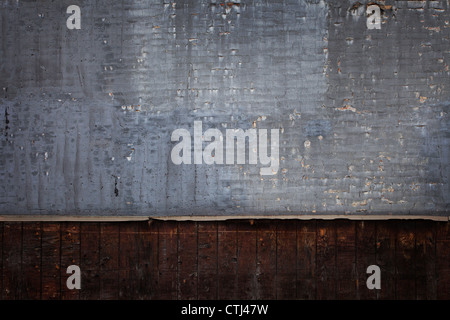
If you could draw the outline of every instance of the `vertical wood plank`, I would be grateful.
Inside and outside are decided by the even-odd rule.
[[[142,222],[137,222],[137,248],[138,258],[137,263],[134,268],[137,270],[137,288],[138,294],[134,299],[152,299],[157,296],[154,293],[156,292],[158,272],[158,228],[154,223]]]
[[[356,244],[355,221],[335,220],[336,232],[336,299],[342,300],[347,299],[356,299],[357,295],[356,270]]]
[[[238,290],[237,273],[237,226],[235,222],[231,221],[218,222],[218,261],[219,259],[218,268],[218,299],[221,300],[236,299]]]
[[[199,222],[198,225],[198,299],[202,300],[207,299],[217,299],[218,295],[217,279],[218,277],[218,226],[217,222]]]
[[[364,300],[375,300],[377,297],[377,293],[378,289],[368,289],[366,282],[368,277],[367,270],[369,266],[377,264],[376,257],[376,221],[358,221],[356,224],[356,271],[357,293],[357,299]]]
[[[449,222],[445,223],[439,223],[437,227],[436,250],[436,269],[438,277],[437,288],[437,299],[442,300],[450,300],[450,237],[450,223]]]
[[[197,273],[198,267],[197,250],[198,246],[197,241],[197,222],[178,222],[178,287],[177,298],[183,300],[190,300],[197,299]]]
[[[3,265],[3,235],[4,223],[2,222],[0,222],[0,299],[3,300],[3,270],[4,272]]]
[[[22,299],[29,300],[37,300],[41,299],[41,222],[23,222],[23,236],[22,271]]]
[[[317,250],[316,254],[317,268],[317,299],[321,300],[324,299],[336,299],[336,231],[333,221],[325,221],[319,220],[317,223]]]
[[[119,276],[118,272],[119,258],[119,225],[116,223],[100,223],[100,257],[99,255],[100,263],[100,299],[105,300],[113,299],[118,300]]]
[[[401,221],[398,225],[397,231],[396,250],[396,259],[396,299],[407,300],[415,299],[416,295],[415,280],[415,227],[413,221]]]
[[[238,285],[237,299],[243,299],[248,300],[255,299],[257,295],[256,292],[256,230],[253,221],[243,221],[238,224],[237,233],[237,279],[239,286]]]
[[[42,290],[42,299],[47,300],[57,300],[61,298],[61,261],[60,248],[61,244],[60,223],[44,222],[42,224]]]
[[[75,265],[80,267],[80,223],[74,222],[62,222],[61,225],[61,300],[78,300],[80,297],[80,289],[69,289],[67,286],[67,279],[72,275],[67,273],[67,268],[71,265]],[[81,275],[81,286],[83,286],[83,278]]]
[[[22,265],[22,222],[4,222],[3,239],[3,300],[16,300],[21,299],[23,286],[22,283],[21,269]]]
[[[275,221],[266,220],[256,221],[257,231],[257,266],[256,270],[257,284],[257,299],[270,300],[276,299],[277,292],[276,288],[277,254],[276,256],[277,240],[277,230]]]
[[[390,221],[378,221],[376,235],[377,240],[376,245],[376,265],[380,267],[381,273],[381,290],[376,290],[377,299],[388,300],[392,300],[396,298],[395,289],[395,282],[396,268],[395,263],[396,235],[397,223],[394,219]]]
[[[119,299],[130,300],[138,298],[138,279],[139,275],[138,271],[139,267],[138,260],[138,225],[134,222],[120,223],[120,233],[119,237],[120,241],[119,245],[120,251],[118,264],[119,262]]]
[[[159,255],[158,260],[158,298],[161,299],[175,300],[177,297],[177,273],[178,263],[177,258],[178,254],[177,241],[178,234],[177,233],[177,222],[173,221],[166,221],[158,224],[158,251]]]
[[[416,299],[421,300],[435,300],[437,296],[436,253],[436,223],[429,221],[419,221],[421,220],[415,222],[416,245],[414,258],[416,267],[415,277],[416,285]]]
[[[285,220],[283,221],[278,221],[277,226],[277,245],[276,249],[277,257],[277,271],[276,275],[277,279],[277,300],[290,299],[295,299],[297,290],[296,286],[297,282],[297,224],[295,220],[291,221]]]
[[[80,266],[82,279],[81,280],[81,284],[80,299],[87,300],[98,300],[100,296],[100,254],[99,250],[100,246],[100,227],[99,223],[82,222],[80,226],[80,239],[81,261]]]
[[[316,299],[316,225],[316,221],[299,221],[297,227],[297,298],[305,300],[311,300]]]

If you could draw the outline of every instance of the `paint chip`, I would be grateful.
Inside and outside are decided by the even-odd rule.
[[[306,148],[310,148],[311,144],[312,143],[308,140],[307,139],[304,143],[304,147]]]

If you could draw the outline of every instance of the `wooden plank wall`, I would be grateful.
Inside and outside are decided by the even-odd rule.
[[[120,222],[114,223],[70,222],[0,222],[0,299],[13,299],[266,299],[450,299],[450,223],[419,220],[408,221],[290,220],[241,220],[213,222]],[[69,290],[66,285],[68,265],[77,264],[81,269],[81,290]],[[373,263],[381,268],[381,290],[368,290],[366,268]]]

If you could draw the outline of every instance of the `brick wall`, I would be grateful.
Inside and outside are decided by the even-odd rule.
[[[68,1],[19,2],[1,1],[0,90],[1,138],[0,173],[0,214],[146,215],[254,215],[353,214],[448,215],[449,193],[448,187],[449,17],[447,1],[379,1],[382,17],[381,29],[369,30],[366,25],[366,2],[305,0],[259,2],[183,1],[81,2],[81,30],[69,30],[66,26]],[[194,121],[202,121],[204,129],[279,129],[280,165],[275,175],[260,176],[261,164],[174,164],[169,156],[175,143],[170,140],[174,130],[184,128],[192,132]]]

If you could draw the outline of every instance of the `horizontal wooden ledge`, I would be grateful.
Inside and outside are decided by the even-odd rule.
[[[260,220],[264,219],[283,220],[335,220],[339,219],[352,220],[430,220],[444,222],[450,221],[450,216],[422,215],[325,215],[321,214],[319,215],[261,215],[211,216],[207,215],[201,216],[79,216],[69,215],[65,216],[59,215],[0,215],[0,222],[30,222],[34,221],[53,222],[115,222],[138,221],[149,221],[153,220],[168,221],[214,221],[237,220]]]

